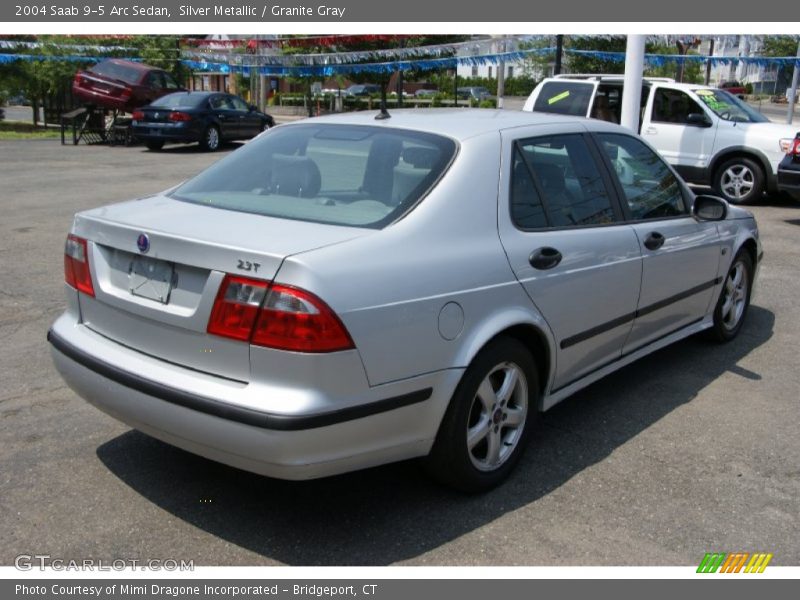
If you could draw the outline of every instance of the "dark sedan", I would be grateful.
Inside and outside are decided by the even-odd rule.
[[[136,138],[144,142],[150,150],[160,150],[166,142],[188,143],[198,142],[202,150],[215,151],[225,141],[249,139],[274,125],[274,119],[235,95],[218,92],[181,92],[167,95],[133,112],[133,132]]]
[[[800,202],[800,134],[797,135],[790,150],[778,166],[778,189],[787,193],[796,200]]]

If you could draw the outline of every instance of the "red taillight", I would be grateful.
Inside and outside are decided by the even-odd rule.
[[[65,282],[69,285],[81,292],[94,297],[94,293],[92,279],[88,259],[88,253],[87,242],[85,239],[69,234],[65,244],[64,260]]]
[[[299,289],[278,285],[271,285],[252,337],[252,344],[280,349],[303,352],[330,352],[354,348],[353,342],[344,326],[335,314],[322,300],[310,293]]]
[[[796,138],[793,143],[790,153],[795,155],[796,156],[800,156],[800,138]]]
[[[135,110],[132,114],[132,119],[135,120],[139,121],[140,120],[144,120],[145,116],[144,112],[139,110]]]
[[[207,331],[212,334],[244,341],[257,345],[278,349],[302,352],[331,352],[354,348],[354,344],[344,326],[335,314],[322,300],[310,293],[296,288],[279,285],[272,285],[262,281],[227,274],[220,287],[209,321]]]
[[[184,112],[176,111],[170,112],[169,119],[170,121],[183,122],[192,120],[192,115]]]
[[[221,285],[212,310],[207,329],[208,333],[240,340],[249,340],[261,306],[266,295],[268,282],[230,275],[226,275]]]
[[[126,87],[121,91],[120,95],[122,99],[126,100],[132,96],[133,92],[132,88],[128,87]]]

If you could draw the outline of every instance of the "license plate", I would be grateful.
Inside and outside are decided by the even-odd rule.
[[[169,300],[170,295],[174,282],[174,267],[173,263],[143,256],[137,256],[131,262],[129,268],[129,287],[131,294],[166,304]]]

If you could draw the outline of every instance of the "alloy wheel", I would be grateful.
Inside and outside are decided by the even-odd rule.
[[[470,459],[474,467],[482,471],[493,471],[500,467],[511,455],[521,439],[528,411],[528,384],[523,370],[512,362],[503,362],[491,369],[479,386],[470,407],[466,433],[467,445]]]

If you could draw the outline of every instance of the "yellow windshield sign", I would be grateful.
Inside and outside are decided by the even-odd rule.
[[[548,99],[548,105],[551,105],[557,102],[566,98],[570,95],[570,92],[567,90]]]

